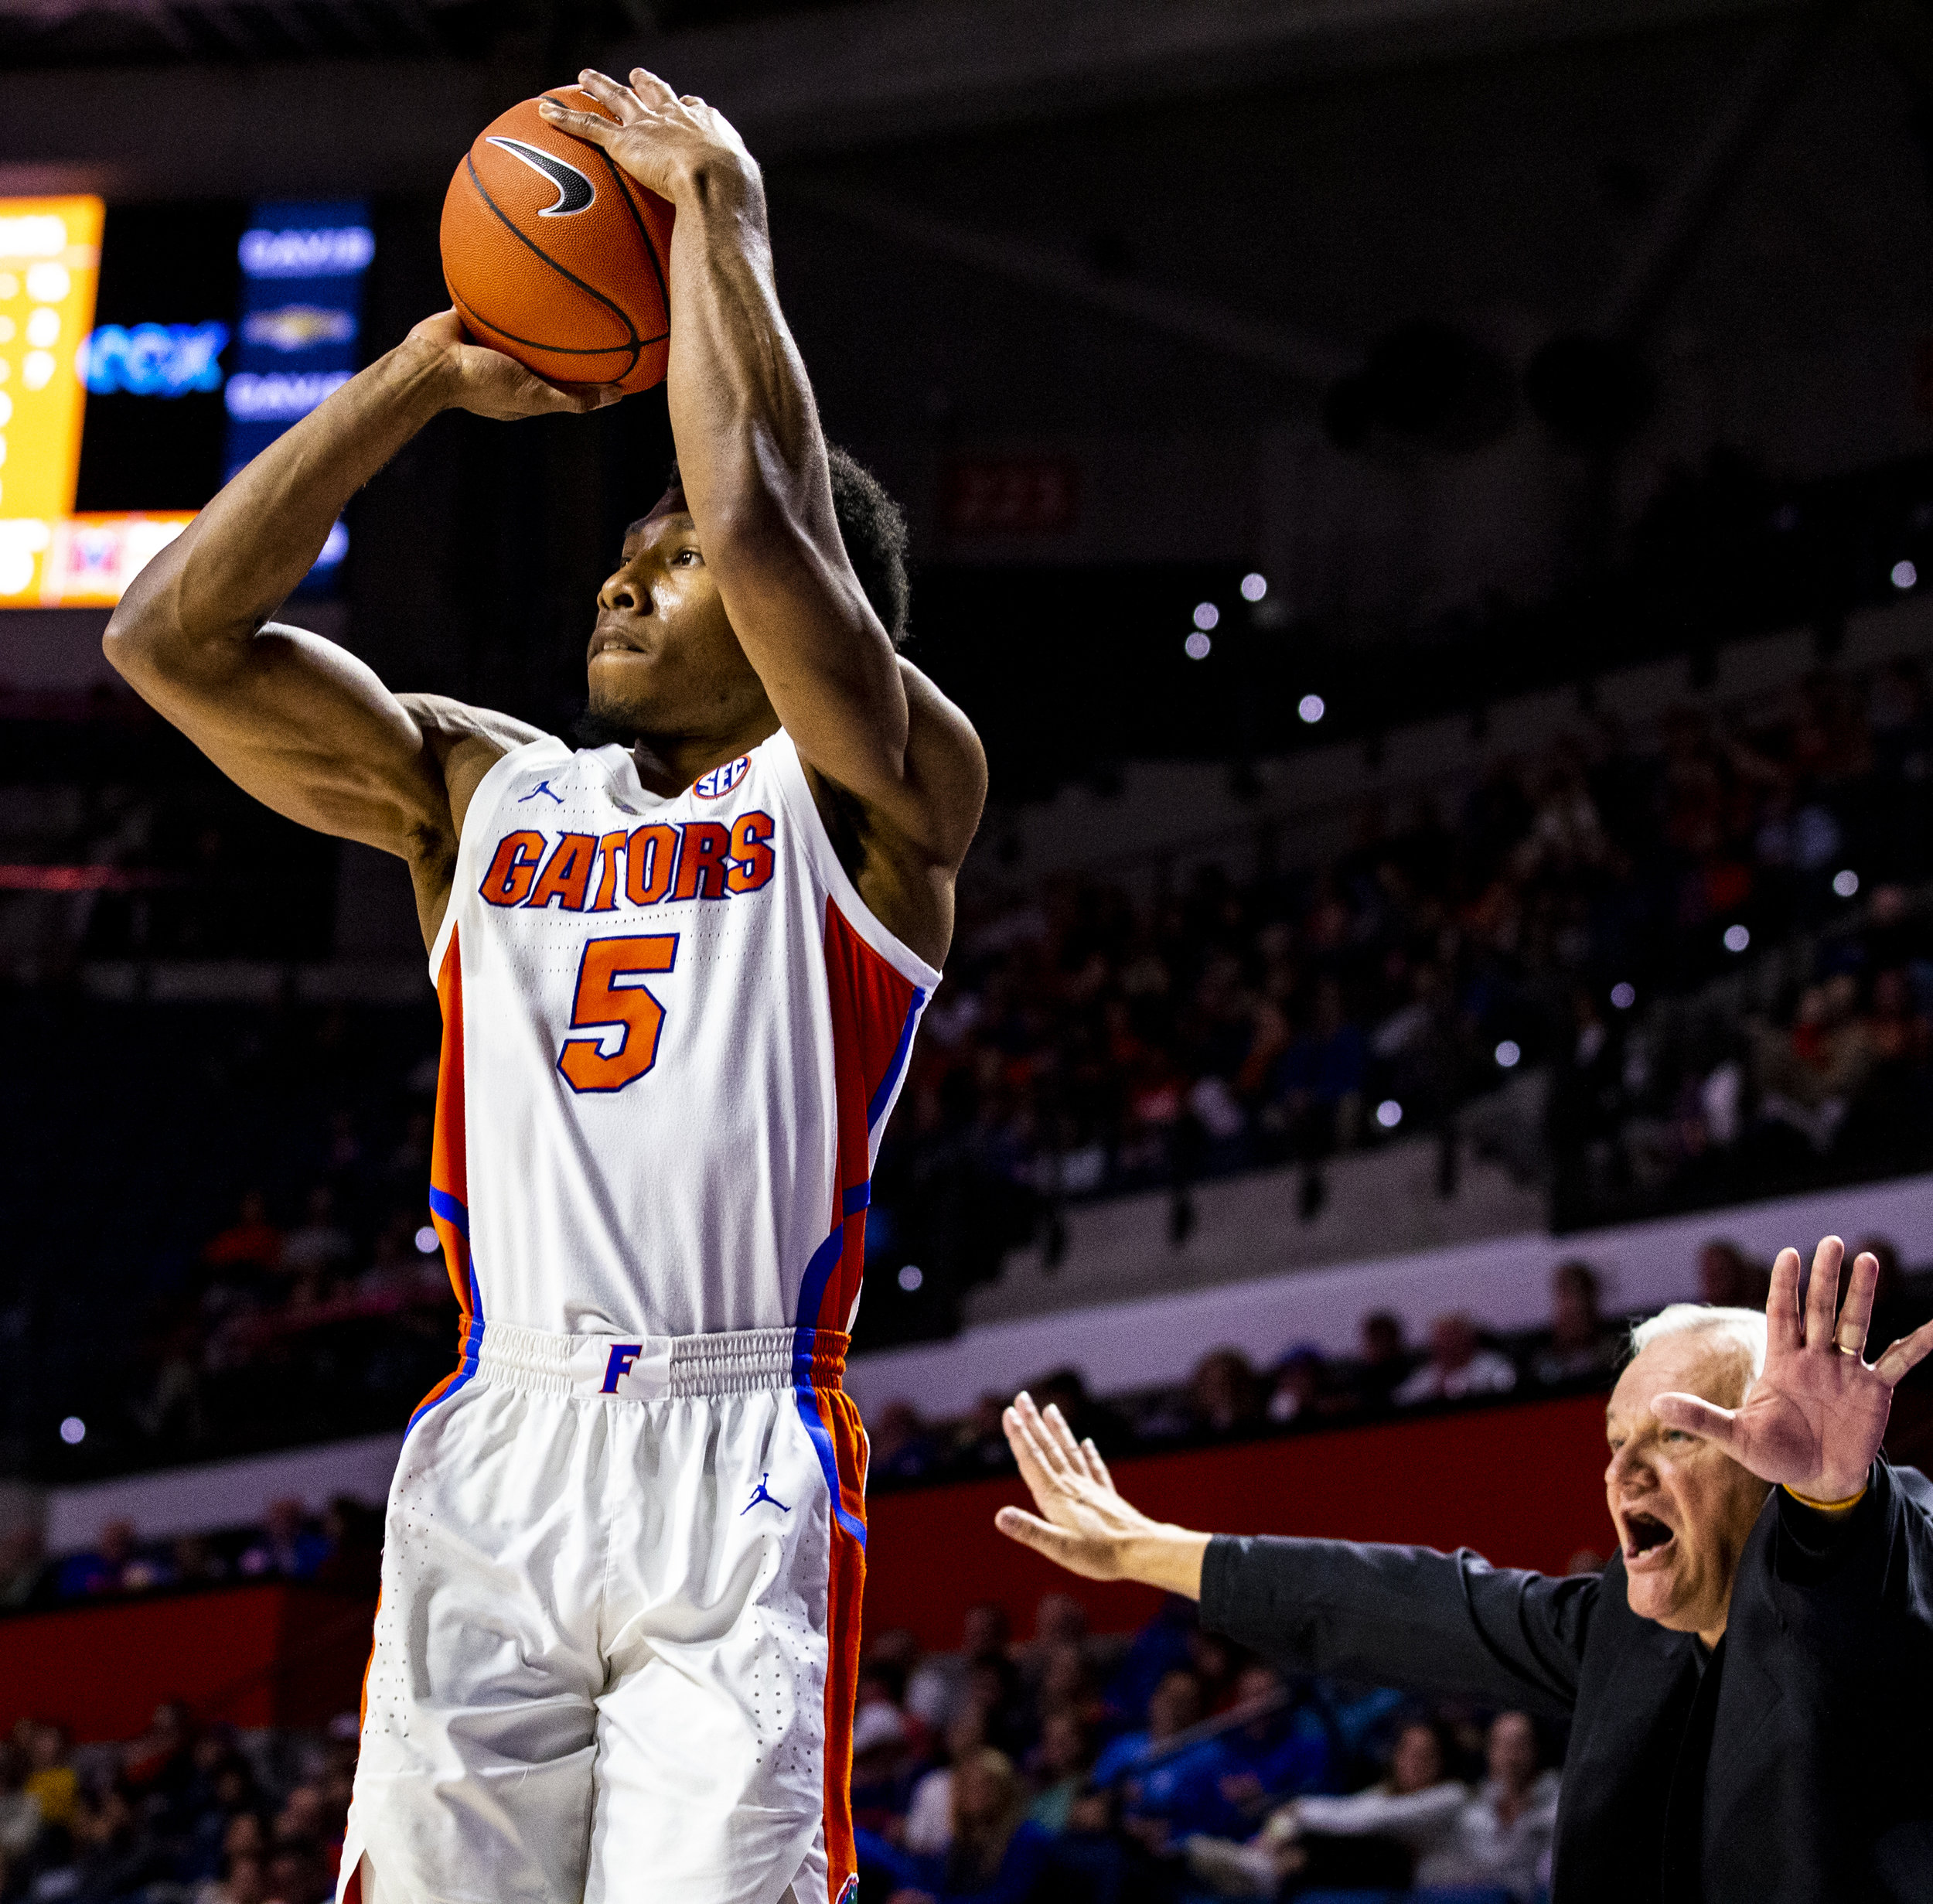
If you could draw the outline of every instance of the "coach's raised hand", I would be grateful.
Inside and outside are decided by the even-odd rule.
[[[1747,1470],[1813,1504],[1835,1510],[1849,1510],[1864,1490],[1888,1420],[1893,1390],[1906,1373],[1933,1348],[1933,1322],[1894,1343],[1872,1364],[1864,1361],[1864,1350],[1878,1274],[1877,1259],[1866,1254],[1856,1258],[1843,1309],[1836,1305],[1844,1244],[1829,1236],[1818,1244],[1803,1311],[1798,1302],[1799,1255],[1793,1248],[1781,1251],[1774,1268],[1767,1308],[1768,1345],[1765,1367],[1741,1408],[1729,1411],[1687,1394],[1660,1394],[1653,1405],[1659,1421],[1713,1441]]]
[[[1203,1558],[1210,1536],[1150,1519],[1121,1496],[1094,1442],[1076,1439],[1057,1406],[1042,1412],[1024,1391],[1004,1414],[1004,1430],[1039,1514],[1011,1506],[999,1510],[995,1524],[1001,1532],[1077,1574],[1099,1580],[1132,1580],[1198,1599]]]
[[[538,103],[541,116],[560,130],[601,147],[616,165],[649,189],[681,209],[697,197],[709,200],[726,189],[748,204],[762,204],[759,168],[737,131],[723,114],[695,96],[678,96],[666,82],[642,67],[632,69],[629,87],[590,68],[579,73],[578,85],[604,108],[605,115],[574,110],[546,95]]]

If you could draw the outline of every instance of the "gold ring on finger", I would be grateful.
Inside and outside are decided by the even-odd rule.
[[[1849,1341],[1842,1338],[1836,1339],[1836,1345],[1842,1354],[1856,1356],[1862,1354],[1863,1343]]]

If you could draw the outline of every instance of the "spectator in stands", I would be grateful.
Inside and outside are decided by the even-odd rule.
[[[1600,1312],[1601,1281],[1597,1271],[1586,1262],[1575,1259],[1561,1264],[1551,1273],[1552,1310],[1547,1338],[1532,1354],[1529,1370],[1535,1381],[1546,1387],[1605,1375],[1614,1367],[1620,1349],[1620,1331],[1605,1322]]]
[[[875,1872],[892,1888],[901,1904],[1025,1904],[1046,1869],[1052,1839],[1026,1817],[1026,1795],[1011,1762],[997,1751],[985,1747],[961,1760],[953,1790],[951,1841],[945,1856],[920,1856],[891,1844],[869,1831],[856,1833],[861,1869]]]
[[[36,1800],[45,1824],[65,1830],[72,1825],[78,1801],[80,1786],[72,1761],[73,1741],[70,1730],[62,1723],[43,1721],[29,1725],[25,1741],[29,1767],[24,1789]]]
[[[291,1579],[305,1579],[314,1575],[329,1556],[327,1539],[309,1524],[302,1503],[291,1497],[271,1501],[266,1510],[262,1533],[241,1553],[237,1571],[245,1577],[278,1576]]]
[[[118,1517],[104,1524],[93,1550],[71,1555],[60,1563],[57,1577],[57,1592],[62,1599],[93,1598],[117,1594],[131,1587],[131,1572],[137,1563],[136,1537],[132,1523]]]
[[[172,1861],[161,1844],[142,1830],[128,1794],[119,1785],[111,1785],[94,1797],[83,1797],[77,1807],[72,1824],[73,1857],[63,1872],[43,1874],[34,1888],[42,1898],[60,1898],[63,1904],[120,1904],[152,1883],[172,1878]]]
[[[901,1399],[888,1404],[868,1426],[871,1454],[868,1476],[909,1480],[923,1478],[939,1464],[939,1448],[912,1404]]]
[[[8,1892],[7,1875],[31,1851],[42,1831],[43,1821],[40,1805],[26,1787],[29,1766],[27,1754],[18,1740],[0,1738],[0,1895]]]
[[[285,1278],[313,1277],[328,1281],[347,1266],[355,1249],[352,1238],[337,1220],[335,1193],[326,1183],[319,1183],[311,1187],[305,1200],[304,1220],[284,1237],[277,1266]]]
[[[202,1252],[202,1261],[220,1281],[234,1281],[236,1271],[273,1272],[280,1264],[284,1237],[268,1219],[266,1196],[258,1187],[244,1190],[239,1201],[236,1220],[210,1240]]]
[[[1304,1343],[1290,1351],[1278,1367],[1267,1408],[1267,1419],[1280,1425],[1337,1411],[1328,1387],[1327,1365],[1318,1349]]]
[[[1352,1390],[1365,1411],[1379,1412],[1393,1405],[1396,1394],[1413,1370],[1413,1360],[1408,1349],[1401,1320],[1390,1311],[1374,1311],[1363,1316],[1360,1326],[1360,1351],[1351,1380]]]
[[[1260,1380],[1247,1357],[1238,1349],[1223,1346],[1202,1357],[1191,1377],[1186,1403],[1188,1418],[1195,1433],[1219,1438],[1252,1434],[1266,1418]]]
[[[1251,1660],[1242,1667],[1236,1679],[1231,1715],[1251,1715],[1246,1723],[1210,1741],[1205,1759],[1222,1800],[1251,1826],[1260,1822],[1269,1803],[1283,1798],[1326,1790],[1332,1772],[1329,1731],[1316,1711],[1293,1698],[1281,1674],[1267,1663]]]
[[[1056,1837],[1067,1831],[1073,1802],[1087,1779],[1093,1760],[1089,1729],[1078,1711],[1068,1705],[1048,1709],[1042,1720],[1039,1742],[1026,1767],[1038,1790],[1028,1814],[1031,1822]]]
[[[1338,1886],[1378,1884],[1407,1886],[1413,1870],[1420,1882],[1425,1861],[1453,1842],[1457,1815],[1468,1799],[1468,1789],[1447,1775],[1447,1751],[1441,1730],[1434,1721],[1417,1715],[1398,1728],[1382,1781],[1348,1797],[1305,1795],[1273,1814],[1258,1834],[1245,1842],[1204,1834],[1189,1840],[1185,1848],[1191,1869],[1220,1889],[1239,1895],[1271,1897],[1289,1878],[1301,1875],[1313,1883]],[[1370,1841],[1332,1845],[1320,1841],[1331,1839]]]
[[[1750,1259],[1737,1244],[1726,1240],[1713,1240],[1702,1246],[1698,1261],[1700,1301],[1710,1306],[1763,1309],[1768,1281],[1766,1271]]]
[[[951,1843],[955,1812],[953,1783],[957,1767],[987,1747],[987,1715],[977,1705],[966,1704],[949,1722],[945,1730],[946,1762],[926,1772],[912,1787],[901,1842],[907,1851],[921,1857],[943,1855]]]
[[[1482,1346],[1474,1321],[1465,1312],[1454,1312],[1436,1317],[1430,1327],[1429,1358],[1396,1390],[1393,1400],[1399,1407],[1508,1392],[1515,1386],[1516,1373],[1507,1357]]]
[[[23,1610],[33,1603],[39,1591],[46,1571],[44,1538],[38,1525],[29,1524],[14,1529],[0,1539],[0,1613]]]
[[[851,1800],[855,1825],[889,1837],[907,1810],[912,1797],[908,1728],[904,1715],[885,1700],[861,1700],[855,1713],[852,1739],[853,1765],[851,1781]]]

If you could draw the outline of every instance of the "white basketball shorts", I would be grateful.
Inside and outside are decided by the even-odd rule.
[[[560,1336],[472,1322],[460,1367],[412,1418],[389,1500],[375,1642],[365,1685],[361,1750],[342,1866],[341,1904],[776,1904],[792,1886],[798,1904],[848,1904],[856,1882],[848,1791],[864,1558],[864,1436],[856,1409],[840,1387],[847,1338],[808,1329],[656,1340]]]

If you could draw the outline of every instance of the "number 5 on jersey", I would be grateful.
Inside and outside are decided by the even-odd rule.
[[[557,1066],[571,1088],[580,1093],[617,1091],[648,1073],[654,1065],[665,1015],[663,1006],[642,981],[642,974],[670,973],[674,967],[678,934],[592,938],[584,949],[572,1008],[571,1031],[586,1034],[564,1039]],[[618,1041],[607,1051],[605,1042],[615,1028]]]

